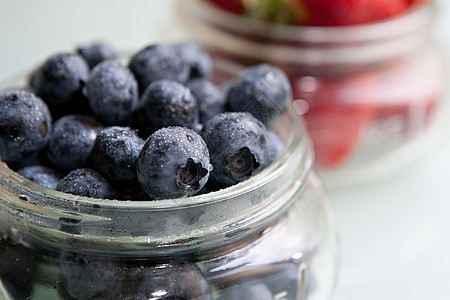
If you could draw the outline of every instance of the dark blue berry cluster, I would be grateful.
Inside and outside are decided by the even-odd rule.
[[[66,52],[52,55],[31,73],[28,87],[6,89],[0,93],[0,158],[25,177],[45,187],[81,196],[100,198],[139,200],[179,198],[207,192],[239,183],[258,173],[278,158],[285,146],[279,136],[269,128],[288,106],[291,100],[290,84],[285,74],[277,68],[267,64],[248,68],[225,88],[212,83],[212,63],[208,54],[195,44],[185,42],[174,44],[153,44],[132,55],[127,65],[118,60],[115,51],[108,44],[98,43],[81,47],[72,53]]]
[[[124,260],[113,257],[108,257],[84,254],[64,253],[59,258],[57,263],[61,271],[60,276],[60,283],[54,287],[63,299],[120,299],[124,300],[131,299],[141,300],[148,299],[190,299],[213,300],[211,287],[198,266],[190,262],[170,262],[161,263],[144,259],[137,260],[138,263],[130,260]]]

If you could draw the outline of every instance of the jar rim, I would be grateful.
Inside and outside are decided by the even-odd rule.
[[[193,16],[212,25],[218,26],[227,30],[231,30],[243,33],[253,34],[262,37],[280,41],[302,42],[309,43],[355,43],[394,38],[400,36],[419,30],[429,25],[435,13],[435,7],[433,3],[426,3],[421,5],[413,6],[403,13],[397,16],[374,22],[361,24],[349,25],[327,26],[315,26],[283,24],[277,24],[250,18],[232,13],[219,8],[207,1],[203,0],[186,1],[179,1],[180,9]]]
[[[179,255],[196,251],[207,252],[214,249],[219,241],[226,248],[248,236],[256,234],[282,215],[290,202],[306,188],[313,161],[312,148],[302,119],[291,108],[276,123],[284,133],[286,144],[283,154],[273,163],[257,174],[243,182],[218,191],[202,195],[183,198],[149,201],[137,201],[98,199],[67,194],[42,187],[11,170],[5,163],[0,161],[0,233],[19,243],[29,243],[48,247],[91,252],[99,252],[110,255],[152,256]]]
[[[193,0],[191,1],[179,1],[178,10],[179,17],[186,25],[185,27],[192,31],[193,38],[210,50],[219,52],[226,56],[261,61],[270,61],[275,64],[294,64],[314,66],[331,65],[360,64],[373,63],[410,52],[424,43],[436,9],[432,3],[428,3],[412,8],[403,14],[394,18],[372,23],[357,25],[335,26],[301,26],[274,24],[233,14],[220,9],[204,0]]]

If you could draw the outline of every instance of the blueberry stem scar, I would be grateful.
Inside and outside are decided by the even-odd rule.
[[[260,165],[256,160],[255,156],[253,155],[248,147],[244,147],[240,149],[234,154],[227,156],[226,159],[227,163],[227,167],[234,175],[241,176],[251,176],[252,172],[260,166]]]
[[[198,189],[200,180],[208,174],[208,170],[204,168],[203,168],[201,163],[195,163],[193,159],[192,158],[188,158],[185,166],[180,168],[179,172],[178,177],[179,182],[183,185],[187,185],[193,187],[194,189]]]

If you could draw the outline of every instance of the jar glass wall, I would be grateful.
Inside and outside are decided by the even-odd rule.
[[[291,110],[279,120],[274,128],[286,142],[286,150],[278,160],[259,174],[241,183],[216,192],[185,198],[150,201],[127,201],[96,199],[72,195],[44,188],[22,177],[0,161],[0,295],[7,299],[127,299],[173,299],[241,299],[245,297],[252,299],[326,299],[330,297],[335,283],[338,263],[338,255],[331,211],[322,186],[315,173],[311,170],[312,160],[311,148],[302,121]]]
[[[419,6],[396,18],[364,25],[324,27],[276,25],[246,18],[223,11],[204,0],[198,0],[188,3],[180,1],[179,14],[191,36],[209,50],[212,56],[221,60],[215,80],[222,82],[230,78],[243,67],[266,62],[279,66],[289,75],[293,87],[294,105],[300,113],[304,114],[308,131],[314,143],[315,159],[319,171],[329,186],[342,186],[366,181],[386,175],[415,160],[439,143],[444,130],[443,121],[449,106],[443,101],[446,87],[446,64],[439,48],[429,34],[434,14],[434,7],[430,4]]]

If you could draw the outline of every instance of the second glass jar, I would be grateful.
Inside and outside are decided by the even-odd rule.
[[[187,26],[190,36],[207,48],[217,62],[215,77],[216,82],[225,82],[246,66],[262,63],[270,63],[278,66],[289,75],[293,89],[294,105],[299,113],[304,115],[309,133],[313,141],[317,168],[329,186],[349,185],[383,176],[416,159],[438,143],[444,128],[442,124],[447,109],[445,101],[446,63],[437,45],[432,40],[430,32],[435,8],[430,4],[419,6],[396,18],[366,25],[331,27],[318,27],[274,25],[228,13],[203,0],[180,1],[180,15]]]

